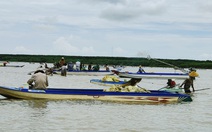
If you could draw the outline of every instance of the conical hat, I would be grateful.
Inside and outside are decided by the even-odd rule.
[[[199,75],[197,72],[193,71],[189,73],[189,76],[192,77],[198,77]]]

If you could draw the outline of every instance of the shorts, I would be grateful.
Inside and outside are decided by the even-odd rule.
[[[191,93],[190,89],[183,90],[186,92],[184,93]]]

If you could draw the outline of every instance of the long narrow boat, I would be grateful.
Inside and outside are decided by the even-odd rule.
[[[99,79],[92,79],[91,78],[90,83],[106,86],[116,85],[120,85],[126,83],[126,81],[117,81],[119,82],[111,81],[103,81]],[[172,88],[166,87],[160,88],[159,91],[166,91],[176,93],[184,93],[183,89],[178,86],[180,85],[176,85],[176,86]]]
[[[0,65],[0,67],[20,67],[20,68],[25,66],[23,65],[7,65],[3,66],[5,65]]]
[[[112,71],[120,77],[125,78],[147,78],[151,79],[153,78],[168,79],[185,79],[189,77],[189,74],[187,73],[159,73],[153,72],[149,73],[151,72],[147,73],[140,73],[126,72],[122,72],[114,71],[114,70]]]
[[[105,91],[102,89],[71,89],[53,88],[49,88],[45,90],[33,90],[26,88],[16,87],[12,87],[0,86],[0,95],[1,95],[8,98],[23,99],[33,99],[54,100],[93,100],[108,101],[134,103],[172,103],[181,102],[183,101],[188,102],[192,101],[192,97],[186,94],[174,93],[163,91],[154,90],[150,90],[150,93],[144,92],[117,92]]]
[[[94,71],[90,70],[89,72],[89,70],[83,71],[71,71],[67,70],[67,75],[83,75],[96,76],[100,76],[111,75],[115,74],[113,72],[104,70]],[[54,70],[53,72],[57,74],[60,74],[61,72],[61,70]]]

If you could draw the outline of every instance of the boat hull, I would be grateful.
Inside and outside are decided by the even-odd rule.
[[[20,68],[25,66],[23,65],[7,65],[3,66],[5,65],[0,65],[0,67],[20,67]]]
[[[168,79],[185,79],[189,77],[189,75],[188,74],[180,73],[140,73],[124,72],[119,72],[116,74],[120,77],[125,78],[147,78],[151,79],[153,78]]]
[[[81,75],[96,76],[103,76],[108,75],[112,75],[115,73],[108,71],[67,71],[67,75]],[[61,74],[61,71],[59,70],[54,70],[54,73],[59,74]]]
[[[55,100],[96,100],[107,101],[124,102],[145,103],[169,103],[187,101],[192,101],[191,97],[188,95],[184,94],[172,93],[163,91],[151,90],[151,93],[147,93],[127,92],[105,92],[104,90],[100,89],[63,89],[49,88],[46,90],[32,90],[25,88],[10,87],[0,86],[0,94],[8,98],[25,99],[34,99]]]
[[[112,81],[103,81],[99,79],[92,79],[91,78],[90,83],[106,86],[119,85],[125,84],[123,83],[127,83],[124,81],[120,81],[116,82]],[[159,89],[159,91],[164,91],[176,93],[184,93],[184,92],[182,88],[181,89],[178,85],[172,88],[164,87]]]

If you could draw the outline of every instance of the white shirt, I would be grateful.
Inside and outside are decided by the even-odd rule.
[[[81,64],[78,60],[76,63],[76,67],[80,67],[80,63]]]

